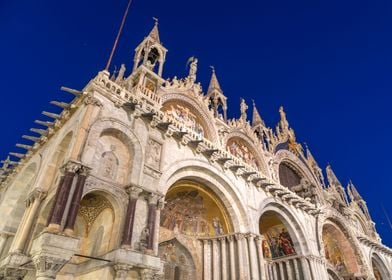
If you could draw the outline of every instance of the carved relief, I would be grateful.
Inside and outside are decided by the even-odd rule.
[[[176,105],[171,105],[169,110],[166,111],[168,116],[173,118],[178,121],[184,124],[186,127],[191,129],[199,135],[201,136],[199,137],[204,137],[204,129],[201,124],[197,121],[197,119],[196,115],[192,114],[189,109],[189,108],[182,106],[178,104],[174,104]]]
[[[160,162],[162,151],[162,144],[150,138],[148,141],[147,153],[146,158],[146,164],[153,168],[157,170],[159,170],[160,166]]]
[[[102,155],[100,165],[99,172],[103,177],[114,180],[116,179],[117,171],[119,165],[119,161],[115,154],[114,153],[115,149],[115,145],[111,145],[111,151],[104,152]]]
[[[237,140],[230,140],[227,145],[227,147],[230,153],[235,156],[240,158],[246,163],[249,165],[254,167],[254,168],[259,170],[259,165],[255,157],[252,153],[250,149],[245,145],[239,141]]]

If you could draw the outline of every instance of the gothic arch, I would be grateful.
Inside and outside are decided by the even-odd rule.
[[[165,169],[159,183],[159,193],[166,194],[170,187],[180,180],[189,180],[197,182],[206,186],[220,198],[229,215],[231,220],[234,232],[242,232],[247,231],[250,225],[250,221],[248,220],[246,211],[241,198],[233,183],[224,175],[211,165],[200,160],[188,159],[190,160],[183,160],[172,165]]]
[[[218,142],[219,136],[213,120],[213,116],[206,105],[203,100],[200,100],[189,95],[173,92],[164,92],[161,97],[162,101],[162,109],[165,110],[165,106],[172,103],[177,104],[183,105],[190,109],[190,111],[198,117],[198,119],[205,130],[205,137],[212,142]]]
[[[391,273],[388,269],[387,266],[380,256],[377,253],[373,252],[370,259],[374,276],[376,277],[376,280],[383,280],[392,279],[392,277]],[[378,270],[379,274],[380,277],[381,275],[381,279],[377,279],[376,275],[377,271],[375,270]]]
[[[129,161],[126,174],[126,181],[118,183],[125,184],[131,184],[129,183],[139,184],[142,173],[142,168],[144,164],[144,151],[140,141],[129,126],[119,120],[112,118],[104,118],[96,121],[92,126],[89,133],[86,146],[82,157],[82,161],[89,165],[94,166],[95,157],[98,156],[97,151],[96,142],[102,135],[109,134],[116,138],[126,146],[129,157]],[[103,156],[102,153],[98,155]]]
[[[263,150],[259,143],[255,144],[255,141],[248,135],[243,132],[238,130],[233,130],[235,131],[232,131],[227,135],[225,143],[225,148],[229,145],[231,141],[237,139],[246,145],[248,149],[250,149],[251,153],[256,156],[256,160],[258,164],[260,171],[267,176],[271,175],[270,174],[264,157],[261,151]]]
[[[280,164],[285,163],[292,167],[295,171],[299,172],[302,176],[308,180],[313,184],[318,187],[318,189],[322,188],[316,179],[314,175],[309,169],[305,163],[301,161],[298,157],[289,151],[285,150],[279,150],[274,156],[275,163],[273,172],[277,175],[277,178],[279,178],[279,168]]]
[[[272,198],[268,198],[263,201],[260,206],[258,211],[258,215],[257,224],[263,215],[268,212],[271,212],[277,215],[286,228],[290,235],[294,244],[295,249],[297,253],[304,255],[310,252],[310,248],[308,246],[304,228],[303,228],[299,218],[291,211],[283,205],[277,202]]]

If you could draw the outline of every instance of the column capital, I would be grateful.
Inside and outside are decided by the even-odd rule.
[[[161,278],[157,271],[150,269],[141,269],[140,272],[141,280],[156,280],[161,279]]]
[[[131,185],[126,188],[126,192],[127,192],[130,198],[138,199],[137,198],[139,197],[140,193],[142,193],[143,189],[136,185]]]
[[[204,245],[208,245],[210,240],[208,239],[203,239],[202,241]]]
[[[4,267],[0,272],[0,279],[23,279],[27,273],[28,271],[23,269],[11,267]]]
[[[224,242],[226,241],[226,237],[224,236],[222,236],[218,238],[219,241]]]
[[[157,205],[158,201],[162,198],[162,195],[161,194],[153,193],[149,193],[147,197],[148,203],[148,204],[152,204]]]
[[[59,168],[64,173],[74,173],[78,172],[82,165],[81,163],[76,161],[70,160],[69,160]]]
[[[51,256],[39,255],[33,257],[33,261],[36,268],[36,276],[39,277],[45,277],[51,279],[55,279],[58,272],[63,266],[63,265],[68,261],[62,258],[56,258]]]
[[[40,202],[46,197],[47,193],[47,192],[39,188],[34,188],[28,195],[27,202],[27,206],[31,205],[35,200],[38,200]]]
[[[127,276],[128,271],[132,268],[132,266],[127,264],[119,263],[117,263],[113,265],[113,269],[115,270],[115,280],[125,280]]]
[[[244,239],[244,234],[242,233],[237,233],[234,235],[237,241]]]
[[[166,203],[163,197],[159,199],[158,202],[158,208],[159,210],[163,210],[164,207]]]

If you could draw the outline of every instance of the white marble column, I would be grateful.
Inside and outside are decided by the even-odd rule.
[[[218,240],[220,240],[221,258],[221,279],[223,280],[227,280],[227,261],[226,244],[226,239],[227,238],[223,237]]]
[[[278,276],[278,270],[277,263],[272,263],[272,267],[274,280],[278,280],[279,279]]]
[[[156,216],[154,238],[154,242],[153,251],[155,256],[157,256],[158,255],[159,239],[160,219],[161,210],[162,210],[164,206],[164,202],[163,198],[162,198],[158,200],[158,206],[156,212]]]
[[[256,246],[256,250],[258,259],[259,273],[259,278],[262,280],[264,280],[268,279],[267,270],[265,269],[265,265],[264,258],[262,250],[262,241],[261,236],[256,236],[255,238]]]
[[[255,245],[256,246],[254,239],[256,237],[252,234],[248,234],[247,237],[248,248],[250,263],[250,279],[253,280],[259,280],[258,265],[256,251]]]
[[[307,259],[305,257],[301,257],[300,260],[301,264],[304,277],[306,279],[312,280],[311,272],[310,269]]]
[[[28,199],[29,207],[26,211],[27,213],[25,221],[22,227],[19,227],[10,251],[20,253],[22,253],[25,247],[28,238],[31,234],[32,226],[35,221],[35,217],[37,214],[38,209],[42,201],[46,195],[46,193],[36,188],[30,195]]]
[[[235,280],[237,279],[236,274],[236,268],[235,263],[236,265],[235,259],[234,238],[234,236],[232,235],[230,236],[227,237],[227,238],[229,242],[229,247],[230,265],[230,278],[231,280]]]
[[[4,232],[0,232],[0,255],[1,257],[4,248],[8,239],[9,233]]]
[[[286,263],[285,262],[288,278],[288,280],[294,280],[293,276],[292,261],[294,260],[287,260]]]
[[[212,275],[213,280],[219,280],[220,278],[220,268],[219,257],[218,240],[216,239],[212,239]]]
[[[284,263],[283,261],[278,263],[277,263],[279,267],[279,269],[280,279],[285,280],[286,280],[284,276],[285,275],[284,272]]]
[[[210,244],[209,240],[204,239],[203,242],[203,280],[209,280],[211,279],[211,275],[210,258]]]
[[[294,270],[295,274],[295,279],[300,279],[299,263],[299,259],[298,258],[294,258],[296,259],[293,259]]]
[[[243,234],[236,234],[235,236],[237,243],[237,247],[238,265],[238,280],[243,280],[245,279],[244,264],[244,257],[243,242],[243,238],[244,238]]]

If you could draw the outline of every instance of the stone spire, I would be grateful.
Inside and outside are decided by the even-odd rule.
[[[212,72],[210,81],[206,97],[209,101],[209,105],[212,110],[213,110],[214,114],[215,117],[219,117],[223,118],[223,120],[227,121],[227,97],[224,95],[219,83],[215,72],[215,68],[211,65]]]
[[[258,111],[255,104],[254,100],[252,100],[253,104],[253,111],[252,122],[252,126],[255,127],[259,125],[265,126],[265,124]]]
[[[150,32],[148,36],[149,37],[158,43],[160,43],[160,40],[158,26],[158,20],[157,18],[153,18],[155,22],[154,26]]]
[[[212,72],[212,73],[209,85],[207,94],[208,94],[213,91],[216,90],[222,93],[223,93],[222,89],[221,88],[215,72],[215,68],[211,66]]]
[[[352,202],[353,201],[363,200],[361,196],[354,185],[351,180],[350,180],[348,184],[347,189],[349,196]]]
[[[328,164],[326,168],[326,172],[329,185],[332,186],[342,186],[340,182],[336,176],[330,164]]]

